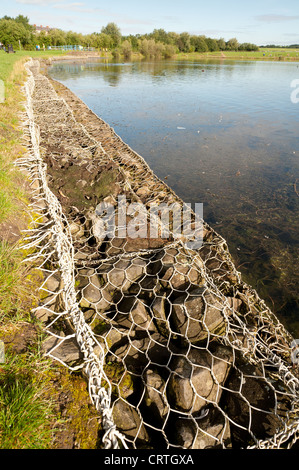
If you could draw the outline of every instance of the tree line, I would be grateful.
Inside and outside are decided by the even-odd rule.
[[[133,52],[138,52],[146,57],[164,58],[168,58],[179,52],[187,53],[194,52],[234,51],[243,50],[255,51],[259,49],[255,44],[247,43],[240,44],[235,37],[226,41],[222,38],[218,39],[207,37],[203,35],[193,35],[186,32],[181,33],[171,32],[167,32],[163,29],[154,29],[153,33],[123,36],[118,26],[114,23],[108,23],[106,26],[102,27],[100,32],[94,32],[90,34],[83,34],[70,31],[66,31],[56,28],[51,29],[47,33],[43,31],[37,34],[34,27],[30,25],[28,17],[21,15],[14,18],[6,16],[0,19],[0,40],[4,45],[12,44],[15,49],[21,47],[26,50],[32,50],[37,45],[48,47],[51,46],[80,45],[84,47],[93,47],[97,49],[107,49],[113,52],[114,56],[121,55],[128,59]]]
[[[299,44],[283,45],[267,44],[269,45],[262,45],[259,47],[264,48],[281,48],[286,49],[284,48],[294,49],[299,48]]]

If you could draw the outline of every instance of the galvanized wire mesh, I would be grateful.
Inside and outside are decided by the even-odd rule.
[[[18,164],[28,171],[35,189],[33,209],[34,225],[27,238],[27,247],[36,248],[33,257],[45,274],[40,305],[34,314],[44,322],[49,336],[44,345],[47,354],[75,371],[81,369],[88,379],[91,398],[103,415],[103,447],[150,448],[160,449],[173,448],[195,449],[210,448],[272,448],[291,447],[298,438],[298,396],[299,386],[297,366],[292,359],[292,337],[251,287],[243,282],[230,257],[225,240],[201,220],[202,242],[197,247],[186,234],[178,237],[171,229],[165,238],[160,234],[164,226],[160,216],[156,214],[160,231],[155,238],[145,237],[120,236],[123,226],[115,228],[108,236],[101,231],[104,211],[99,211],[98,203],[114,208],[113,215],[127,226],[136,223],[135,212],[142,207],[146,214],[137,230],[148,229],[152,204],[187,207],[167,185],[156,177],[143,159],[125,144],[108,125],[98,118],[92,132],[88,132],[76,119],[70,105],[56,93],[48,78],[40,74],[38,60],[27,63],[29,77],[25,89],[27,98],[25,127],[30,152]],[[192,228],[197,217],[190,211]],[[122,196],[124,205],[121,210],[118,202]]]

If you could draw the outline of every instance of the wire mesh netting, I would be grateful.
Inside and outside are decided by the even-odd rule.
[[[126,145],[104,121],[96,117],[94,132],[89,132],[76,119],[72,108],[57,93],[47,77],[40,73],[39,62],[31,60],[26,66],[28,73],[24,127],[29,153],[18,164],[29,172],[34,192],[33,225],[26,238],[26,247],[34,250],[31,258],[43,271],[45,278],[41,288],[41,303],[34,313],[44,323],[48,336],[44,344],[45,352],[74,371],[81,370],[88,380],[91,399],[101,413],[104,432],[102,438],[103,447],[148,448],[162,449],[171,448],[197,449],[210,448],[269,448],[292,447],[298,438],[298,369],[292,350],[293,339],[253,289],[243,282],[232,261],[225,240],[202,220],[200,228],[203,239],[198,246],[191,241],[198,240],[198,233],[193,230],[196,225],[196,215],[190,208],[190,235],[177,236],[172,218],[166,236],[162,236],[164,222],[158,212],[154,217],[159,229],[156,237],[133,237],[134,233],[146,233],[152,220],[150,207],[163,205],[189,209],[167,185],[156,177],[142,158]],[[103,216],[107,222],[107,208],[112,208],[111,216],[118,222],[109,233],[103,233]],[[144,210],[137,225],[136,210]],[[122,233],[131,224],[132,234]]]

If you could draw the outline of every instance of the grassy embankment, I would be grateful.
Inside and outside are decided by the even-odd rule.
[[[22,131],[20,127],[20,114],[24,98],[21,87],[27,77],[23,65],[28,57],[46,57],[62,53],[45,52],[19,52],[10,55],[0,51],[0,79],[4,81],[5,101],[0,103],[0,340],[5,344],[5,362],[0,364],[0,449],[52,448],[70,446],[74,435],[79,438],[82,448],[95,447],[90,441],[90,437],[84,435],[87,420],[86,413],[88,406],[88,394],[78,377],[73,377],[49,359],[44,357],[40,351],[40,343],[43,333],[42,326],[31,317],[30,312],[36,301],[34,294],[40,281],[36,272],[22,262],[24,257],[17,245],[19,237],[18,230],[27,226],[29,221],[28,197],[28,186],[23,175],[14,165],[14,161],[26,152],[22,144]],[[67,391],[69,399],[64,402],[65,418],[61,419],[60,393]],[[79,386],[74,385],[79,382]]]
[[[39,380],[38,375],[33,379],[36,369],[44,369],[44,365],[38,352],[37,341],[31,342],[31,347],[24,352],[17,345],[25,325],[31,324],[30,309],[34,299],[30,293],[29,281],[30,275],[22,261],[22,256],[16,245],[17,236],[12,236],[10,229],[16,232],[21,227],[27,224],[26,208],[28,204],[26,190],[24,184],[24,178],[14,166],[14,161],[26,152],[22,145],[19,114],[22,110],[21,102],[25,99],[21,92],[21,87],[26,77],[23,64],[28,53],[6,54],[0,50],[0,78],[4,83],[4,91],[5,101],[0,103],[0,265],[0,339],[5,343],[5,363],[0,365],[0,448],[25,448],[46,447],[51,437],[51,432],[48,426],[46,417],[49,412],[49,404],[40,397],[45,382]]]
[[[221,51],[201,53],[196,52],[192,53],[180,53],[175,55],[175,58],[179,60],[189,60],[221,58],[225,59],[236,60],[256,60],[279,61],[281,60],[286,61],[299,61],[299,49],[279,48],[262,48],[258,51]]]

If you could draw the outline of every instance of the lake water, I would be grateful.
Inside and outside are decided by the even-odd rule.
[[[93,62],[77,64],[66,62],[55,63],[49,70],[50,75],[64,84],[79,96],[94,112],[111,125],[127,144],[144,157],[156,175],[165,180],[186,203],[203,203],[205,220],[226,239],[237,268],[242,273],[244,280],[253,286],[294,336],[299,339],[299,302],[298,297],[299,275],[299,222],[298,218],[299,198],[299,105],[291,101],[292,81],[299,78],[299,63],[213,60],[197,62],[168,60],[119,63],[102,60]]]

